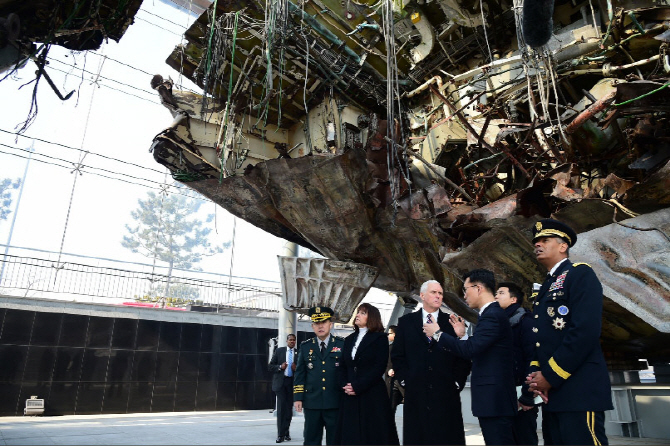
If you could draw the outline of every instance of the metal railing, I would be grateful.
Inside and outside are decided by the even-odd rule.
[[[189,303],[277,311],[282,306],[280,283],[248,278],[239,283],[239,277],[234,284],[227,275],[214,275],[220,280],[212,280],[213,273],[178,270],[178,276],[155,272],[157,268],[147,265],[127,264],[137,267],[133,270],[102,266],[95,266],[69,261],[57,262],[39,258],[5,255],[0,257],[0,266],[3,271],[0,282],[0,293],[10,295],[26,297],[60,299],[101,303],[144,302],[157,301],[162,305],[184,306]]]

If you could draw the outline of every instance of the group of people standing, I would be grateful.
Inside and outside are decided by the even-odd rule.
[[[325,427],[327,444],[399,444],[393,413],[398,400],[392,405],[394,383],[404,394],[403,445],[465,445],[460,395],[470,374],[472,413],[477,416],[486,445],[538,444],[537,429],[538,404],[543,404],[543,444],[608,444],[604,426],[604,411],[612,408],[609,376],[599,343],[603,300],[602,287],[590,265],[568,261],[569,248],[577,241],[576,233],[564,223],[544,218],[533,229],[536,259],[549,271],[544,283],[534,285],[531,312],[523,307],[525,294],[518,285],[508,282],[497,283],[493,272],[483,269],[470,270],[463,277],[463,295],[468,306],[479,313],[473,334],[468,335],[462,317],[441,312],[443,289],[439,282],[430,279],[420,288],[421,310],[401,317],[390,338],[385,336],[379,309],[369,304],[360,305],[354,319],[355,331],[345,339],[331,335],[333,311],[329,308],[315,307],[309,311],[316,337],[302,343],[295,363],[272,361],[277,371],[294,370],[293,393],[296,410],[305,412],[304,445],[320,445]],[[288,437],[288,428],[280,431],[277,443]],[[390,374],[395,382],[388,388],[383,377]]]

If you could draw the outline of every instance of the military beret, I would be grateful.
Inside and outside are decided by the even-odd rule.
[[[577,235],[574,230],[567,225],[559,221],[552,219],[543,219],[538,221],[533,228],[533,242],[542,237],[557,237],[563,239],[571,248],[577,242]]]
[[[327,320],[333,317],[334,313],[332,309],[328,307],[322,307],[316,306],[318,307],[311,307],[308,313],[310,317],[312,322],[319,322]]]

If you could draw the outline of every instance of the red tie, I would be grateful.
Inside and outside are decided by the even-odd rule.
[[[433,315],[429,314],[427,316],[427,323],[429,323],[429,324],[433,322],[432,320],[432,316]],[[434,339],[430,336],[427,336],[428,341],[430,342]]]

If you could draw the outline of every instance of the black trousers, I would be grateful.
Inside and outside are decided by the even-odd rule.
[[[322,440],[324,426],[326,430],[326,445],[335,445],[334,441],[337,424],[339,409],[309,409],[303,408],[304,416],[304,445],[322,445]]]
[[[516,445],[538,445],[537,425],[538,407],[535,405],[532,409],[525,411],[519,410],[514,418],[513,425],[513,432]]]
[[[515,445],[514,437],[512,431],[514,416],[505,416],[503,417],[478,417],[479,422],[484,440],[486,445]]]
[[[604,445],[608,445],[608,440],[605,433],[604,420],[604,411],[550,412],[544,409],[543,414],[543,435],[545,426],[547,427],[551,442],[555,445],[592,445],[597,446]]]
[[[277,433],[278,437],[283,437],[289,434],[289,430],[293,414],[293,377],[285,377],[283,379],[283,383],[281,389],[276,392],[277,400]]]

